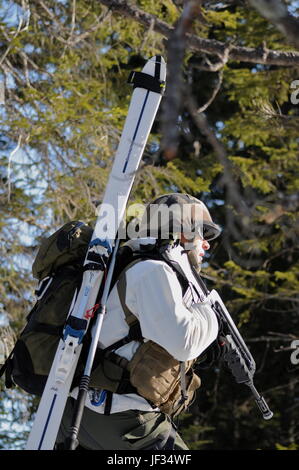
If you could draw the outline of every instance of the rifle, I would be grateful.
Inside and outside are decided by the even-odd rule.
[[[197,272],[193,270],[194,275],[198,281],[199,285],[205,296],[204,302],[207,302],[220,320],[223,326],[225,341],[225,349],[223,358],[235,379],[237,383],[243,383],[249,387],[255,399],[255,401],[265,420],[269,420],[273,417],[273,413],[269,408],[265,400],[259,393],[255,387],[253,382],[253,378],[256,370],[256,366],[255,361],[232,318],[216,290],[209,292],[203,281]]]
[[[264,398],[259,393],[255,387],[253,382],[253,378],[255,373],[256,367],[255,361],[232,318],[216,290],[209,291],[204,282],[194,267],[188,263],[191,268],[193,276],[197,282],[196,288],[200,298],[200,302],[208,305],[213,310],[222,326],[223,333],[225,341],[225,346],[223,358],[235,379],[237,383],[242,383],[248,386],[253,394],[257,405],[262,414],[264,419],[267,420],[272,419],[273,413],[269,408]],[[162,245],[159,250],[161,257],[177,272],[179,276],[183,277],[189,282],[188,277],[179,262],[172,258],[172,252],[167,245],[165,246]]]

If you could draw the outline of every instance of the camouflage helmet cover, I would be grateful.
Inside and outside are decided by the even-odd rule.
[[[219,236],[221,231],[220,227],[214,223],[208,209],[204,203],[191,195],[179,193],[171,193],[160,196],[148,204],[142,218],[140,226],[142,232],[148,236],[152,236],[158,238],[169,238],[169,234],[175,237],[183,232],[185,237],[191,240],[194,236],[199,235],[206,240],[211,240]]]

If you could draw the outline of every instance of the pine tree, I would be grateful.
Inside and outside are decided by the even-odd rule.
[[[297,367],[290,362],[290,343],[298,334],[298,258],[296,217],[298,209],[298,104],[293,103],[296,91],[292,86],[298,78],[299,54],[277,28],[244,1],[202,2],[201,8],[173,0],[124,2],[92,1],[83,0],[58,2],[32,0],[26,11],[25,2],[1,3],[1,30],[0,55],[1,77],[5,92],[5,104],[1,106],[0,179],[1,245],[1,315],[17,334],[34,300],[30,267],[39,241],[68,220],[82,219],[92,224],[103,193],[132,92],[126,82],[129,72],[141,68],[147,58],[159,52],[168,60],[169,71],[166,94],[143,158],[142,171],[137,175],[131,202],[146,202],[165,192],[177,191],[190,193],[207,203],[213,216],[223,227],[223,234],[213,245],[203,274],[209,286],[217,288],[238,325],[257,362],[256,384],[266,397],[275,415],[271,422],[263,422],[246,387],[237,385],[221,363],[201,373],[203,385],[192,408],[182,421],[182,433],[191,448],[218,449],[255,449],[294,448],[299,444],[296,399],[298,392]]]

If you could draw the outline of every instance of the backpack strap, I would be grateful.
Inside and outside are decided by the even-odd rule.
[[[138,318],[133,314],[126,304],[126,292],[127,288],[126,277],[126,272],[132,267],[139,262],[147,260],[154,260],[163,261],[170,266],[177,276],[182,288],[183,294],[184,294],[189,286],[189,281],[187,280],[178,263],[172,262],[157,253],[138,253],[135,257],[132,262],[127,265],[122,271],[115,282],[117,286],[118,293],[121,305],[125,315],[125,319],[129,327],[129,332],[127,336],[107,347],[102,352],[108,351],[113,349],[117,349],[123,345],[128,343],[134,340],[138,341],[142,341],[143,338]]]
[[[125,315],[125,319],[129,327],[129,332],[127,336],[109,346],[102,351],[102,353],[113,349],[117,349],[122,346],[134,340],[138,341],[142,341],[143,338],[141,330],[139,321],[135,315],[131,311],[127,306],[125,301],[126,293],[126,271],[133,266],[139,262],[150,258],[146,257],[137,257],[139,258],[132,261],[121,273],[116,283],[119,297],[121,305]]]
[[[117,283],[117,288],[119,297],[123,310],[125,314],[125,319],[130,328],[137,320],[139,324],[139,322],[137,318],[130,310],[127,306],[125,301],[126,299],[127,282],[126,281],[126,271],[130,268],[137,264],[139,262],[144,260],[143,258],[135,260],[126,267],[121,274]]]
[[[12,379],[12,359],[14,352],[15,348],[13,348],[9,355],[6,359],[0,370],[0,379],[5,372],[5,387],[8,388],[8,389],[13,387],[14,385],[14,383]]]
[[[116,362],[116,357],[121,358],[117,354],[111,355],[110,351],[116,350],[122,346],[129,343],[134,340],[137,341],[142,341],[143,338],[141,330],[139,321],[135,315],[130,311],[125,302],[126,286],[126,278],[125,274],[127,270],[138,262],[144,259],[139,257],[125,267],[116,280],[119,297],[123,310],[125,314],[125,319],[129,327],[129,331],[127,335],[123,338],[119,340],[107,347],[103,349],[98,348],[96,352],[93,365],[93,370],[97,367],[102,360],[103,356],[108,355],[112,361]],[[123,371],[128,372],[125,367]],[[125,394],[125,391],[121,392]]]

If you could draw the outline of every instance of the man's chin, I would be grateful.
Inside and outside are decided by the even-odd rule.
[[[188,257],[190,265],[199,273],[201,271],[202,265],[202,257],[197,257],[195,253],[191,251],[188,252]]]

